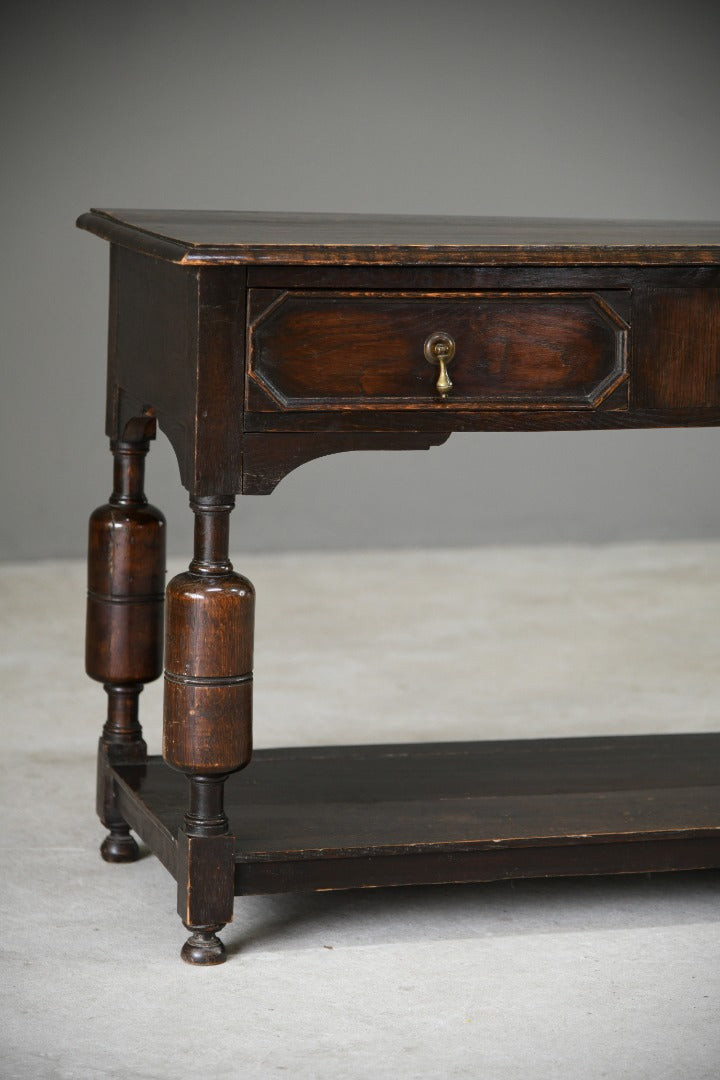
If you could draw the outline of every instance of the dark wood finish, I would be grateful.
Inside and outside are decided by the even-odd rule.
[[[140,852],[117,806],[111,765],[123,762],[144,762],[147,752],[138,715],[138,698],[144,684],[159,677],[162,671],[162,648],[165,560],[165,520],[160,510],[148,504],[143,488],[144,464],[149,445],[147,438],[135,442],[113,443],[114,467],[113,491],[108,502],[94,511],[89,522],[86,640],[86,673],[103,684],[108,696],[108,711],[99,746],[97,788],[97,812],[109,832],[100,849],[107,862],[134,862]]]
[[[330,889],[571,874],[645,872],[720,866],[720,780],[716,765],[720,747],[720,734],[680,735],[295,749],[256,751],[251,769],[226,782],[226,805],[235,839],[235,893],[239,895],[301,888]],[[171,836],[180,830],[184,801],[183,784],[156,759],[150,759],[146,770],[124,765],[117,770],[135,807],[147,807],[143,817],[128,813],[142,831],[152,821]],[[153,846],[152,831],[143,837]]]
[[[402,220],[397,228],[418,246],[419,261],[405,258],[406,249],[393,244],[393,220],[343,222],[320,215],[280,216],[269,225],[258,261],[238,264],[235,240],[246,226],[255,234],[264,227],[264,216],[139,213],[137,230],[104,212],[82,217],[81,224],[103,235],[115,228],[121,230],[111,248],[111,303],[107,431],[112,440],[123,441],[140,417],[155,417],[176,450],[182,481],[192,495],[269,492],[294,467],[324,453],[367,448],[371,433],[383,448],[407,449],[421,433],[437,444],[454,431],[570,430],[720,424],[720,386],[718,382],[720,259],[715,258],[717,226],[533,222],[491,222],[428,224],[429,234],[417,219]],[[541,333],[536,319],[517,319],[514,331],[530,335],[526,352],[531,371],[532,392],[520,402],[505,394],[497,375],[489,397],[461,395],[466,348],[456,357],[456,390],[444,401],[417,393],[433,376],[408,328],[402,341],[393,338],[393,328],[412,321],[400,294],[433,294],[445,312],[453,300],[444,294],[482,291],[487,303],[520,302],[520,293],[565,294],[593,324],[581,294],[593,294],[614,313],[605,328],[622,336],[629,325],[628,382],[588,400],[533,397],[549,380],[549,370],[541,361]],[[384,375],[402,395],[383,399],[354,391],[344,405],[331,392],[280,404],[245,373],[247,283],[255,290],[295,293],[381,292],[388,294],[382,317],[387,343],[369,337],[382,365],[387,354],[399,359]],[[364,381],[369,329],[359,320],[348,331],[344,352],[338,335],[334,354],[335,376],[353,382],[359,357]],[[457,237],[451,265],[437,263],[437,251],[422,246],[442,225]],[[319,241],[330,243],[327,259],[309,264],[293,241],[314,227]],[[275,444],[251,437],[260,433],[293,433],[332,437],[320,452],[311,452],[307,437]],[[156,242],[193,251],[193,260],[178,265],[147,247]],[[338,265],[332,237],[354,234],[359,242],[346,265]],[[472,348],[473,390],[489,376]],[[476,245],[505,235],[502,261],[496,248]],[[319,373],[322,350],[317,348],[305,368]],[[224,221],[228,245],[212,246]],[[499,336],[495,341],[495,369],[505,344]],[[204,249],[215,251],[207,265],[197,253]],[[526,235],[525,256],[512,240]],[[604,257],[592,261],[600,244]]]
[[[381,432],[324,432],[315,431],[311,433],[275,432],[271,434],[247,433],[243,440],[244,452],[242,494],[269,494],[286,475],[302,464],[320,457],[351,450],[425,450],[445,442],[450,434],[442,431],[437,434],[418,432],[385,433]]]
[[[619,291],[640,287],[671,288],[711,288],[720,286],[720,265],[637,266],[629,264],[575,266],[519,265],[509,262],[501,265],[372,265],[305,265],[287,264],[249,265],[245,270],[248,288],[315,290],[378,290],[422,291],[535,290],[580,290],[599,293],[610,288],[616,298]],[[622,316],[627,319],[629,312],[621,309]]]
[[[114,489],[109,502],[94,511],[89,521],[86,671],[91,677],[104,683],[147,683],[162,674],[162,643],[165,576],[165,519],[157,508],[148,504],[143,491],[143,469],[148,443],[114,445],[115,476]]]
[[[253,289],[249,294],[248,408],[255,411],[357,409],[375,411],[400,407],[426,409],[441,403],[446,411],[471,406],[599,407],[626,377],[627,326],[605,298],[584,292],[399,293],[274,291]],[[436,391],[437,368],[429,366],[423,351],[424,341],[437,331],[449,333],[457,348],[452,363],[452,389],[444,399]]]
[[[177,835],[178,911],[186,927],[191,933],[181,952],[181,956],[188,964],[215,965],[226,961],[226,951],[217,933],[233,916],[234,874],[234,837],[230,834],[228,820],[223,808],[224,775],[202,776],[190,776],[190,804],[184,816],[183,826]]]
[[[262,751],[250,762],[253,590],[228,562],[229,516],[235,493],[268,493],[291,470],[324,454],[361,449],[419,449],[441,444],[454,431],[599,429],[720,424],[720,225],[137,211],[92,211],[78,224],[112,242],[107,424],[117,460],[115,493],[91,521],[88,672],[108,690],[109,710],[99,752],[98,811],[112,832],[103,853],[116,861],[136,856],[133,828],[177,879],[178,910],[190,934],[181,954],[190,964],[220,964],[226,957],[218,932],[231,918],[233,894],[567,874],[614,873],[716,867],[720,858],[720,735],[689,735],[424,746]],[[168,587],[164,757],[147,760],[136,708],[142,684],[158,674],[162,517],[143,502],[141,462],[158,422],[174,447],[196,518],[195,559]],[[443,399],[435,388],[437,372],[424,358],[424,339],[441,330],[455,339],[451,393]]]
[[[168,585],[165,652],[164,756],[170,765],[191,775],[227,774],[246,765],[251,755],[251,724],[254,592],[251,582],[233,571],[227,552],[229,516],[233,501],[193,503],[196,516],[196,552],[189,571],[175,577]]]
[[[178,460],[182,482],[193,494],[206,495],[240,491],[241,447],[239,437],[228,438],[228,432],[235,432],[243,411],[245,270],[224,273],[218,270],[187,270],[116,247],[111,249],[110,282],[110,324],[106,432],[112,440],[127,438],[126,428],[144,414],[155,416],[172,444]]]
[[[254,589],[249,581],[233,571],[228,552],[229,518],[235,500],[221,496],[194,499],[192,506],[195,513],[195,553],[188,572],[175,577],[168,585],[165,655],[163,757],[168,764],[189,776],[189,805],[178,838],[178,911],[191,934],[182,951],[183,960],[197,964],[217,964],[225,961],[225,950],[216,932],[232,918],[233,879],[232,860],[234,844],[223,808],[223,787],[226,776],[248,765],[252,751],[252,675],[254,619]]]
[[[666,409],[679,408],[698,408],[720,402],[720,288],[639,288],[634,326],[635,356],[633,383],[633,402],[637,407]]]
[[[187,265],[292,263],[296,264],[392,264],[575,265],[687,265],[720,264],[720,227],[717,223],[596,221],[390,215],[144,210],[105,210],[94,210],[78,219],[79,226],[119,245]]]
[[[720,424],[720,407],[675,410],[665,409],[638,409],[626,404],[624,385],[620,388],[619,405],[614,409],[614,399],[599,410],[565,409],[478,409],[471,412],[458,410],[452,414],[452,430],[457,432],[504,431],[574,431],[669,427],[713,427]],[[377,447],[362,443],[371,434],[384,435],[387,444],[376,449],[404,449],[405,432],[402,427],[396,434],[373,431],[377,422],[373,415],[360,412],[326,413],[254,414],[246,419],[248,424],[244,438],[244,469],[253,471],[255,485],[261,480],[258,474],[266,460],[272,462],[272,485],[277,486],[281,479],[299,465],[320,455],[299,456],[281,472],[275,456],[263,453],[259,462],[254,462],[255,448],[263,445],[253,441],[256,435],[296,434],[298,448],[305,447],[307,433],[331,436],[336,449],[326,450],[322,454]],[[450,437],[448,415],[439,408],[412,412],[413,435],[435,440],[415,449],[441,444]],[[264,494],[263,490],[243,488],[243,493]],[[293,440],[287,439],[288,448]]]

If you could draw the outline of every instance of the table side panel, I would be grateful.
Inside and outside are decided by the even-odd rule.
[[[266,494],[296,465],[324,454],[364,448],[361,436],[381,430],[388,433],[419,432],[442,441],[453,431],[599,430],[684,426],[714,426],[720,423],[720,276],[716,268],[622,268],[446,267],[442,268],[256,267],[248,272],[255,292],[278,304],[289,291],[333,294],[333,283],[354,290],[384,288],[390,313],[393,293],[401,305],[408,290],[433,291],[442,300],[462,286],[477,285],[488,295],[544,294],[549,291],[597,295],[630,324],[627,366],[629,380],[595,403],[485,401],[432,400],[402,398],[395,403],[372,395],[377,388],[367,386],[363,372],[351,371],[353,338],[330,345],[343,379],[355,378],[354,395],[341,402],[332,397],[332,388],[323,402],[320,373],[314,391],[304,403],[291,391],[282,402],[259,386],[249,365],[244,442],[243,492]],[[389,383],[395,374],[383,355],[378,364],[383,376]],[[325,341],[315,351],[319,372],[329,345]],[[358,324],[359,346],[367,351],[367,328]],[[313,365],[306,343],[298,352]],[[371,346],[378,351],[383,335],[377,334]],[[417,378],[426,365],[421,358],[417,363]],[[251,307],[250,320],[256,318],[261,307]],[[393,327],[389,314],[386,333]],[[280,434],[286,444],[273,440]],[[626,306],[619,298],[630,297]]]
[[[439,444],[453,431],[572,430],[668,426],[711,426],[720,424],[720,270],[716,267],[354,267],[340,266],[294,267],[182,266],[113,245],[108,400],[108,433],[118,439],[129,419],[141,412],[155,413],[178,455],[183,484],[193,493],[267,493],[296,465],[325,454],[357,449],[405,449]],[[373,392],[363,400],[364,388],[340,405],[336,400],[324,408],[322,394],[315,393],[311,408],[273,403],[245,410],[246,274],[258,287],[287,289],[376,290],[380,285],[388,295],[386,323],[392,327],[393,293],[402,305],[401,294],[434,291],[441,298],[467,284],[510,295],[563,291],[607,297],[631,296],[630,306],[609,300],[618,317],[630,324],[628,359],[630,398],[623,382],[599,401],[538,403],[505,401],[491,403],[415,398],[409,405],[406,393],[399,409]],[[420,359],[417,373],[425,367],[432,383],[433,370]],[[334,348],[339,359],[344,346],[338,337]],[[540,382],[551,377],[537,364]],[[395,377],[391,362],[382,377]],[[524,333],[519,320],[513,332]]]
[[[142,414],[155,414],[177,455],[183,485],[194,494],[235,494],[241,487],[244,363],[245,269],[189,268],[114,246],[111,250],[111,324],[108,365],[108,435],[120,439],[129,420]]]
[[[127,823],[157,856],[165,867],[173,876],[177,876],[177,828],[173,819],[168,823],[168,812],[167,799],[154,800],[148,804],[139,794],[142,788],[142,781],[147,775],[148,766],[152,772],[154,764],[165,769],[169,768],[159,759],[150,758],[148,764],[125,767],[120,766],[111,769],[116,792],[118,809]],[[174,798],[179,801],[182,797],[179,785]]]
[[[688,409],[717,407],[720,402],[720,288],[681,288],[641,287],[634,293],[633,318],[633,357],[632,406],[639,409]]]
[[[631,388],[629,405],[621,392],[604,399],[602,409],[594,408],[586,415],[587,404],[554,401],[552,415],[546,415],[542,403],[503,401],[503,416],[481,401],[428,401],[404,395],[394,410],[391,401],[366,392],[364,413],[362,384],[345,403],[332,399],[332,382],[324,409],[319,374],[315,393],[304,402],[292,393],[292,378],[284,401],[272,400],[267,391],[260,393],[250,371],[245,432],[326,432],[410,429],[430,432],[484,430],[570,430],[660,426],[715,425],[720,418],[720,279],[714,269],[604,268],[589,270],[507,268],[503,271],[465,267],[407,270],[407,278],[400,270],[344,268],[287,268],[287,289],[281,287],[281,271],[259,268],[249,271],[252,284],[277,290],[275,302],[282,302],[283,294],[301,286],[325,286],[331,296],[331,281],[354,288],[393,285],[399,302],[410,283],[427,290],[434,282],[439,296],[459,285],[474,282],[506,292],[523,290],[585,292],[604,297],[620,296],[624,288],[633,299],[626,312],[618,302],[615,306],[631,325],[628,367]],[[315,350],[321,369],[328,344]],[[346,358],[342,377],[348,382],[352,361]],[[338,340],[336,364],[341,365],[342,344]],[[358,329],[359,349],[366,330]],[[381,375],[389,381],[392,373],[383,369]],[[393,325],[390,314],[386,334]]]

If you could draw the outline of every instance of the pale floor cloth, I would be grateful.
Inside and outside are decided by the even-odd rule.
[[[84,567],[77,561],[1,567],[2,655],[2,945],[0,1077],[11,1078],[267,1078],[418,1078],[698,1080],[720,1076],[720,876],[717,872],[288,895],[236,899],[234,923],[223,932],[231,957],[220,969],[193,970],[178,959],[185,933],[175,913],[174,882],[154,856],[125,867],[104,865],[96,851],[103,834],[93,810],[94,750],[104,711],[104,692],[82,674]],[[255,582],[258,594],[255,734],[256,746],[713,730],[717,726],[720,695],[720,544],[663,544],[235,557],[237,567]],[[155,683],[141,695],[150,752],[160,752],[161,686]]]

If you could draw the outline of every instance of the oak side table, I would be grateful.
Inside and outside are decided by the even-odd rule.
[[[486,881],[516,877],[644,872],[720,866],[720,735],[708,733],[259,751],[250,762],[254,587],[234,570],[228,558],[229,517],[237,494],[268,494],[288,472],[313,458],[342,451],[424,449],[444,442],[453,431],[559,430],[720,424],[720,225],[292,214],[93,210],[77,224],[111,243],[107,425],[114,461],[113,495],[90,518],[86,671],[106,687],[109,711],[98,748],[98,812],[108,832],[101,851],[107,861],[131,861],[139,855],[133,829],[176,877],[179,913],[190,934],[181,955],[192,964],[218,964],[226,958],[217,932],[232,919],[234,895],[422,883]],[[195,518],[195,551],[188,570],[165,585],[164,518],[143,496],[144,458],[159,423],[173,446]],[[138,718],[139,691],[164,671],[164,757],[148,757]]]

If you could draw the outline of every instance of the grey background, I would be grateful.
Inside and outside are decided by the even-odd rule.
[[[713,2],[431,2],[160,2],[86,3],[30,3],[3,17],[1,60],[2,381],[0,558],[15,559],[83,553],[87,513],[110,491],[110,458],[102,449],[108,245],[74,229],[74,218],[90,205],[720,219],[720,64],[720,4]],[[447,446],[422,454],[354,454],[306,465],[286,479],[271,498],[245,498],[234,516],[234,547],[266,549],[717,536],[720,531],[718,436],[712,431],[453,436]],[[171,450],[163,436],[152,451],[148,493],[167,511],[172,552],[188,552],[191,521]]]

